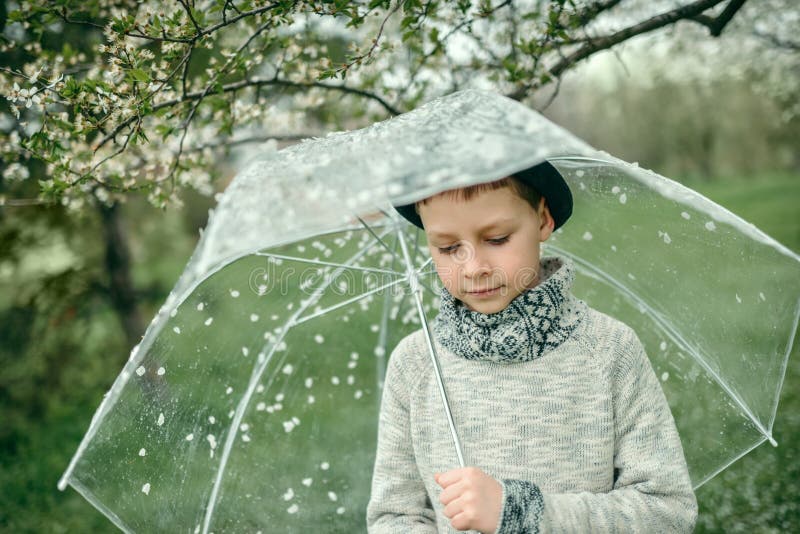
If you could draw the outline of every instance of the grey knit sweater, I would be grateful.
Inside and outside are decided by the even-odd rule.
[[[478,467],[501,482],[504,500],[497,534],[547,532],[691,532],[696,518],[697,506],[675,424],[661,388],[638,337],[629,326],[591,308],[571,294],[574,266],[564,258],[542,259],[542,283],[519,296],[499,314],[484,315],[464,309],[444,295],[442,309],[434,327],[436,345],[453,415],[467,465]],[[419,330],[402,339],[391,355],[384,384],[377,452],[366,519],[370,533],[454,532],[439,500],[441,490],[432,475],[459,467],[441,402],[423,332]]]

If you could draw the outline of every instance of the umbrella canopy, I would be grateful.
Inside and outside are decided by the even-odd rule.
[[[376,443],[381,384],[387,355],[395,344],[435,315],[439,288],[423,235],[390,208],[448,189],[497,179],[548,160],[564,175],[574,195],[573,218],[545,244],[544,252],[572,258],[578,270],[574,294],[633,327],[645,346],[673,411],[695,488],[771,435],[779,394],[800,311],[800,257],[733,214],[680,184],[594,149],[523,105],[495,94],[469,90],[442,97],[408,113],[354,132],[335,133],[259,157],[237,176],[222,197],[186,269],[99,408],[58,487],[73,486],[124,531],[187,530],[202,532],[270,528],[304,531],[323,523],[333,530],[362,530]]]

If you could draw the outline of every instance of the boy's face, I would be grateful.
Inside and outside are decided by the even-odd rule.
[[[540,243],[546,240],[553,231],[554,221],[543,199],[536,211],[510,188],[504,187],[499,189],[481,192],[467,200],[457,199],[448,194],[434,196],[419,206],[419,213],[424,225],[430,251],[439,276],[447,290],[470,309],[486,314],[495,313],[505,309],[513,299],[527,289],[539,284]]]

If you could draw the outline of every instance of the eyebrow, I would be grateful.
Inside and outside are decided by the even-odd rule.
[[[513,219],[509,218],[505,218],[496,220],[482,227],[478,231],[480,233],[485,231],[507,223],[513,222]],[[457,237],[445,232],[439,232],[431,230],[429,233],[430,236],[434,238],[446,238]]]

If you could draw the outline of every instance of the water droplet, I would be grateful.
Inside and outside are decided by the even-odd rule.
[[[766,301],[766,298],[763,292],[759,292],[759,297],[762,301]]]
[[[360,355],[356,352],[352,352],[350,355],[350,358],[353,360],[358,360],[359,356]]]
[[[165,369],[163,366],[158,368],[157,373],[158,376],[163,376],[165,373]]]
[[[146,454],[146,450],[145,448],[141,448],[138,453],[140,457],[144,457]]]
[[[164,422],[165,418],[163,413],[160,413],[158,417],[157,425],[160,426],[162,426]]]
[[[309,395],[307,399],[308,404],[312,404],[315,402],[315,398],[313,395]]]
[[[362,390],[357,390],[354,394],[354,398],[356,399],[360,399],[363,395],[363,394]]]
[[[180,327],[176,326],[173,328],[174,333],[179,334],[181,333],[181,331]]]
[[[325,461],[320,464],[320,468],[323,470],[328,470],[330,466],[330,464],[326,461]]]
[[[329,491],[328,494],[328,498],[332,501],[337,501],[338,499],[338,498],[335,492]]]
[[[293,421],[285,421],[281,424],[283,424],[284,430],[288,433],[292,431],[296,425]]]
[[[295,514],[299,509],[298,505],[296,504],[292,504],[287,510],[288,513],[291,514]]]
[[[252,322],[256,322],[259,320],[259,316],[256,314],[254,313],[250,315],[250,321]]]
[[[262,384],[258,384],[256,388],[256,392],[258,393],[262,393],[264,390],[264,385]]]
[[[198,304],[196,308],[198,311],[202,311],[204,308],[204,302],[203,304],[202,302]]]
[[[667,343],[664,341],[662,341],[659,346],[659,347],[661,351],[665,351],[667,348]]]
[[[302,480],[302,484],[307,487],[310,487],[313,481],[313,479],[311,478],[305,478]]]
[[[245,432],[249,430],[249,424],[245,423],[242,423],[240,426],[240,430],[243,432]]]
[[[375,324],[373,324],[370,326],[370,330],[373,332],[378,332],[379,330],[379,325]]]
[[[384,356],[385,354],[385,348],[382,346],[377,346],[376,348],[375,346],[374,352],[375,356],[380,357]]]
[[[229,385],[226,389],[226,394],[230,395],[233,391],[233,388],[230,386]]]
[[[583,170],[580,170],[576,171],[576,176],[579,177],[579,178],[584,176],[585,172]]]
[[[248,356],[249,354],[249,348],[245,347],[242,347],[241,349],[242,353],[244,356]]]
[[[336,513],[340,515],[344,514],[345,510],[345,507],[338,507],[336,511]]]
[[[627,195],[624,193],[619,196],[619,201],[621,204],[625,204],[627,201]]]
[[[709,221],[705,223],[705,228],[710,231],[714,231],[716,228],[716,226],[714,222],[713,221]]]
[[[237,298],[241,295],[240,294],[238,290],[231,290],[230,293],[231,297],[236,298]]]
[[[632,273],[628,273],[627,275],[629,279],[634,280],[636,280],[636,278]]]
[[[615,252],[617,251],[617,247],[615,245],[611,245],[611,250]]]
[[[185,438],[186,441],[192,441],[194,436],[193,437],[193,433],[189,433]]]
[[[324,342],[324,338],[322,335],[318,334],[314,336],[314,339],[316,343],[321,344]]]
[[[338,377],[337,376],[333,376],[331,379],[331,383],[334,385],[339,385],[340,381]]]
[[[288,488],[284,494],[283,493],[283,498],[286,502],[287,501],[291,500],[294,496],[294,492],[292,488]]]
[[[592,240],[593,236],[592,235],[589,231],[587,231],[583,234],[582,238],[587,241],[588,241]]]
[[[686,220],[690,220],[691,218],[690,214],[685,211],[684,211],[682,212],[681,213],[681,217],[685,219]]]
[[[209,415],[208,420],[210,424],[214,424],[216,420],[214,416],[210,416]]]
[[[283,367],[282,372],[287,375],[288,375],[292,374],[293,370],[293,366],[291,364],[287,364]]]
[[[211,448],[211,449],[215,449],[217,445],[216,439],[214,435],[209,433],[206,437],[207,441],[208,441]]]
[[[266,406],[265,402],[259,402],[258,404],[257,402],[256,409],[258,411],[264,411],[266,407]]]
[[[135,371],[138,376],[140,376],[144,375],[145,371],[146,371],[144,366],[139,366]]]
[[[742,300],[738,294],[739,293],[735,294],[735,296],[737,303],[741,304]]]
[[[353,369],[357,366],[357,362],[355,361],[351,361],[349,362],[348,363],[348,369]]]
[[[206,326],[210,326],[211,325],[213,321],[213,317],[208,317],[204,323]]]
[[[142,487],[141,491],[145,494],[148,495],[149,495],[150,489],[151,488],[150,483],[145,483]]]
[[[667,372],[663,372],[661,376],[661,378],[662,382],[667,381],[669,377],[669,373]]]

